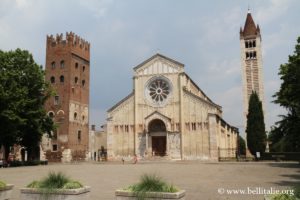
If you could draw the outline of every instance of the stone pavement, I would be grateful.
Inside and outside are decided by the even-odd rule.
[[[286,187],[300,182],[300,165],[297,163],[284,163],[278,162],[274,163],[256,162],[247,162],[215,163],[192,161],[156,161],[150,162],[139,162],[135,165],[128,162],[123,165],[119,162],[94,163],[88,162],[84,163],[62,164],[50,164],[46,166],[23,167],[11,168],[0,168],[0,179],[15,185],[13,196],[15,200],[19,199],[19,189],[25,186],[33,180],[38,180],[45,176],[51,171],[60,171],[65,173],[72,178],[92,187],[91,190],[90,199],[95,200],[110,200],[114,199],[114,190],[125,187],[138,181],[140,176],[145,173],[156,174],[161,176],[167,181],[187,191],[186,200],[214,200],[237,199],[263,199],[262,192],[274,189],[282,190]],[[235,192],[240,194],[231,194],[234,188]]]

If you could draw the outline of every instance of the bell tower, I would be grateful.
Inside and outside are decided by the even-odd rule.
[[[261,42],[262,41],[261,36],[260,29],[259,25],[256,26],[252,17],[250,10],[248,8],[248,11],[245,23],[244,28],[240,27],[240,38],[241,58],[242,74],[243,98],[244,118],[244,122],[246,125],[247,118],[249,98],[253,90],[257,93],[262,103],[264,114],[265,112],[264,93],[263,74]]]
[[[90,72],[90,44],[78,36],[71,32],[63,36],[63,34],[57,34],[55,38],[53,35],[47,36],[46,49],[46,55],[45,78],[47,82],[49,82],[55,93],[55,96],[50,97],[45,105],[48,115],[52,117],[57,126],[57,130],[52,136],[51,143],[48,147],[48,160],[51,160],[51,154],[57,154],[57,157],[62,154],[62,158],[68,161],[82,159],[84,159],[88,148],[89,120],[89,94]]]

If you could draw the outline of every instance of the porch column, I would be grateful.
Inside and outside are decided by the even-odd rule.
[[[148,142],[148,132],[144,133],[146,134],[146,157],[149,157]]]

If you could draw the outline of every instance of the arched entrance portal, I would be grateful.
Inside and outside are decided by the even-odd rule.
[[[149,124],[148,128],[150,137],[151,137],[152,154],[156,156],[165,156],[166,154],[167,146],[166,127],[163,121],[159,119],[153,119]]]

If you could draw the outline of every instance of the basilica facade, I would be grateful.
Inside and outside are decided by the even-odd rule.
[[[219,149],[237,149],[238,129],[228,124],[222,117],[222,107],[212,101],[185,72],[183,64],[179,62],[160,54],[156,54],[134,68],[133,83],[133,89],[130,94],[108,110],[107,127],[107,149],[108,159],[113,160],[136,155],[141,158],[147,158],[159,156],[165,157],[169,159],[181,159],[186,160],[190,159],[211,160],[217,160],[220,155]],[[232,154],[224,156],[234,157],[235,152],[229,151],[221,151],[222,154]]]

